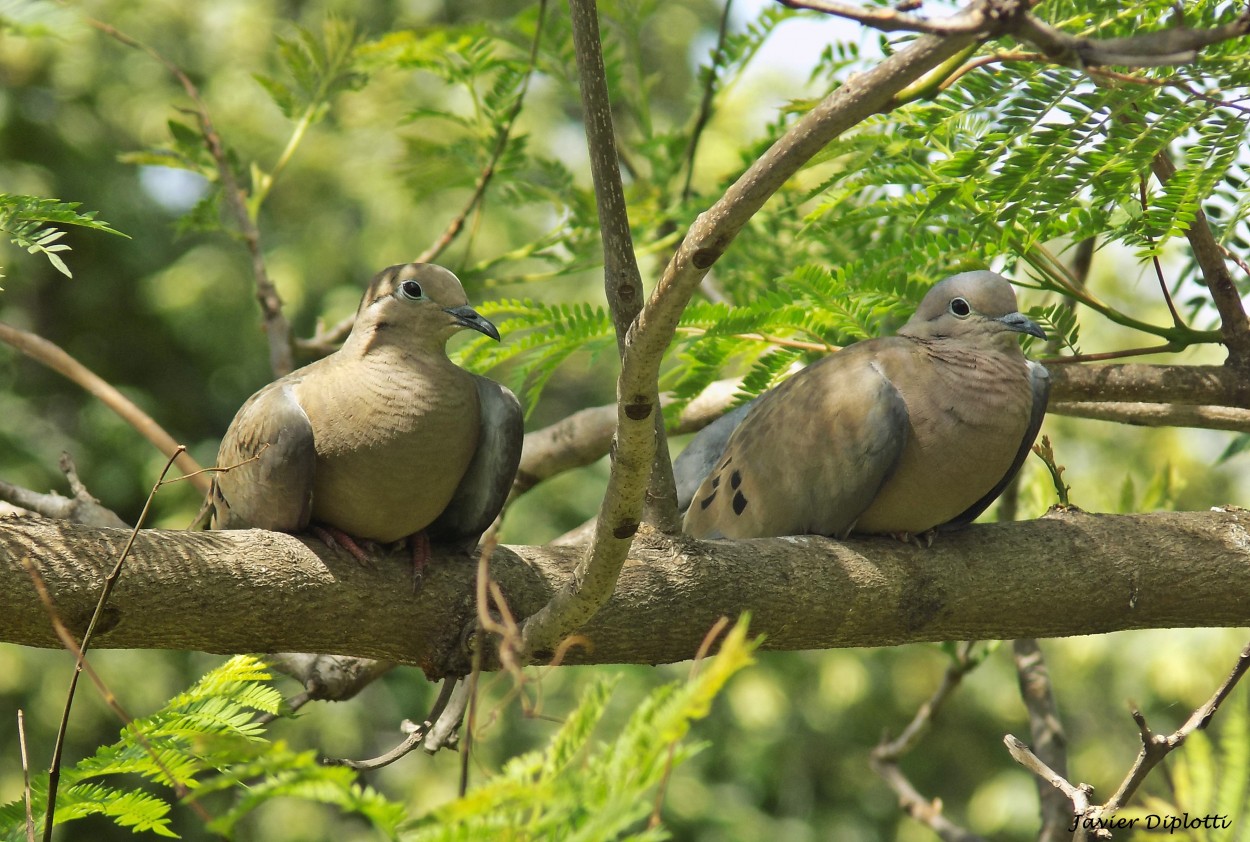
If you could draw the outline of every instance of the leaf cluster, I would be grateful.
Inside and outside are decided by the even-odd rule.
[[[294,752],[281,742],[269,743],[255,717],[257,713],[280,714],[285,706],[280,692],[267,683],[271,677],[263,662],[248,656],[235,656],[168,701],[161,710],[126,724],[117,742],[99,747],[94,755],[61,772],[55,819],[57,826],[92,815],[103,815],[123,827],[167,837],[177,836],[170,827],[171,802],[130,781],[136,776],[161,788],[183,791],[192,801],[229,788],[244,793],[228,810],[209,825],[213,829],[226,835],[239,819],[271,797],[292,796],[334,805],[362,814],[381,830],[393,834],[403,810],[357,782],[350,769],[320,766],[314,752]],[[25,839],[25,804],[19,801],[0,807],[0,837],[17,842]],[[48,773],[41,773],[31,780],[32,809],[41,824],[48,796]]]
[[[697,750],[683,742],[693,722],[707,716],[713,699],[732,675],[749,664],[755,644],[746,639],[747,620],[743,617],[725,637],[716,657],[702,664],[700,671],[686,683],[671,683],[657,688],[639,705],[622,729],[608,742],[596,745],[590,742],[611,698],[616,679],[601,679],[591,686],[544,749],[520,755],[508,761],[498,775],[458,800],[436,810],[414,823],[402,836],[411,842],[503,838],[522,840],[626,840],[644,842],[669,838],[662,825],[639,826],[657,804],[654,794],[674,768]]]
[[[57,226],[74,226],[117,234],[121,233],[96,217],[96,211],[81,213],[77,211],[80,203],[5,193],[0,193],[0,231],[15,245],[32,254],[42,254],[61,274],[72,278],[72,273],[60,255],[70,249],[69,245],[60,241],[66,232]]]

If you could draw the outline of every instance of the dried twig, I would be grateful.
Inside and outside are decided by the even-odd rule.
[[[25,809],[26,833],[27,842],[36,842],[36,831],[32,806],[32,795],[24,718],[24,712],[19,708],[17,712],[17,723],[20,757],[23,776],[23,797]]]
[[[982,838],[956,825],[943,815],[940,803],[926,799],[910,782],[900,768],[898,761],[913,749],[930,729],[937,714],[964,677],[980,663],[980,659],[972,658],[973,641],[957,644],[954,661],[949,665],[940,684],[929,699],[921,705],[912,719],[896,739],[883,742],[873,749],[869,757],[869,765],[894,791],[903,810],[915,820],[927,826],[947,842],[975,842]]]
[[[1167,735],[1157,734],[1150,729],[1143,714],[1135,708],[1131,714],[1139,730],[1142,746],[1136,759],[1116,791],[1104,804],[1090,805],[1093,789],[1087,784],[1074,785],[1062,774],[1043,761],[1014,736],[1007,735],[1004,741],[1013,758],[1066,796],[1072,805],[1069,827],[1074,829],[1079,839],[1091,832],[1097,838],[1110,838],[1108,827],[1117,812],[1125,806],[1152,770],[1169,754],[1183,744],[1190,734],[1207,727],[1220,706],[1250,667],[1250,644],[1246,645],[1230,673],[1206,702],[1197,708],[1177,730]]]
[[[1031,740],[1038,757],[1061,776],[1067,775],[1067,740],[1053,693],[1048,670],[1040,647],[1035,639],[1014,639],[1012,646],[1021,694],[1029,719]],[[1068,830],[1071,824],[1071,803],[1061,792],[1039,780],[1038,785],[1042,828],[1038,837],[1040,842],[1062,842],[1070,838]]]

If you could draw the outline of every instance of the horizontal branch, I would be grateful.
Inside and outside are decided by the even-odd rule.
[[[1250,410],[1230,407],[1180,404],[1176,405],[1162,403],[1077,401],[1073,402],[1052,402],[1048,410],[1051,414],[1114,422],[1138,426],[1165,427],[1187,427],[1245,432],[1250,432]]]
[[[1048,364],[1052,380],[1051,400],[1055,402],[1085,401],[1184,404],[1250,408],[1250,379],[1231,368],[1220,366],[1158,365],[1144,364],[1084,365]]]
[[[1250,382],[1232,370],[1221,366],[1115,365],[1070,365],[1060,363],[1049,365],[1053,383],[1049,414],[1095,419],[1141,426],[1173,426],[1250,432]],[[614,404],[584,409],[550,426],[527,434],[514,492],[521,494],[552,476],[590,464],[608,454],[618,413]],[[697,431],[729,409],[738,391],[738,380],[716,381],[686,407],[672,433],[679,434]]]
[[[578,630],[591,644],[568,652],[565,663],[663,663],[689,659],[717,618],[751,610],[753,632],[765,634],[765,649],[790,650],[886,645],[935,640],[1068,636],[1140,628],[1250,625],[1250,588],[1242,574],[1250,562],[1250,512],[1237,510],[1117,516],[1058,511],[1036,521],[974,526],[939,538],[926,550],[885,538],[836,541],[814,537],[727,542],[669,541],[648,530],[641,531],[609,602]],[[106,611],[95,648],[170,648],[224,653],[298,651],[353,655],[420,665],[432,678],[465,671],[474,618],[474,562],[467,558],[439,558],[428,566],[420,593],[413,595],[407,553],[380,557],[372,570],[314,541],[259,530],[203,533],[145,530],[140,532]],[[0,641],[36,646],[58,646],[23,560],[28,559],[46,583],[60,616],[73,629],[82,629],[95,603],[101,580],[128,537],[127,530],[95,528],[38,519],[0,520]],[[490,565],[514,615],[522,618],[542,607],[569,579],[580,555],[577,549],[514,546],[497,548]]]

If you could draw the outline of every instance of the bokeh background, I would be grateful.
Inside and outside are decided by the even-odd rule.
[[[185,224],[208,184],[190,172],[135,162],[138,154],[171,146],[170,120],[187,123],[184,92],[151,57],[102,35],[84,20],[101,19],[160,51],[194,78],[237,160],[273,167],[293,128],[255,76],[282,76],[277,43],[334,18],[352,22],[367,42],[389,32],[450,33],[442,51],[464,49],[455,33],[489,33],[501,51],[523,58],[537,13],[535,5],[497,0],[362,2],[99,0],[80,4],[0,4],[22,31],[0,30],[0,191],[77,201],[126,236],[70,228],[67,279],[41,257],[1,246],[0,319],[53,341],[146,409],[203,464],[211,464],[220,435],[243,400],[271,377],[247,253],[237,237]],[[949,659],[937,645],[885,649],[762,654],[757,665],[734,679],[694,735],[705,747],[672,780],[665,814],[675,838],[687,840],[925,840],[933,835],[901,815],[888,789],[867,770],[867,752],[886,734],[896,734],[936,686]],[[376,70],[362,87],[339,94],[303,141],[260,212],[263,253],[298,337],[350,315],[368,278],[382,266],[410,259],[427,247],[465,203],[477,174],[483,125],[416,115],[423,108],[473,115],[472,96],[428,69],[391,66]],[[533,156],[559,162],[570,178],[564,205],[543,198],[560,180],[523,162],[500,172],[483,205],[440,261],[460,274],[474,303],[506,298],[603,303],[596,239],[571,228],[558,263],[524,250],[590,202],[586,157],[563,5],[548,11],[552,54],[533,82],[515,133]],[[1245,638],[1241,631],[1193,630],[1135,632],[1044,642],[1072,749],[1072,774],[1106,794],[1121,778],[1139,745],[1130,700],[1161,730],[1178,725],[1224,676]],[[0,346],[0,479],[41,491],[65,490],[56,459],[65,450],[96,497],[132,522],[165,460],[114,414],[57,374]],[[1220,461],[1234,434],[1186,430],[1149,430],[1054,417],[1046,421],[1077,505],[1095,511],[1144,511],[1250,502],[1246,453]],[[1028,730],[1007,645],[973,673],[905,769],[920,789],[973,831],[998,839],[1030,839],[1036,826],[1035,784],[1006,755],[1000,738]],[[726,90],[701,139],[691,192],[655,196],[646,160],[626,179],[638,207],[664,210],[634,223],[659,227],[692,215],[743,165],[780,109],[823,91],[822,52],[837,41],[871,53],[877,41],[849,26],[804,17],[780,24],[747,71]],[[624,144],[671,143],[700,107],[699,69],[714,44],[723,7],[700,0],[603,3],[605,36],[624,96],[619,117]],[[396,670],[349,703],[317,705],[274,727],[273,736],[335,756],[372,756],[398,740],[397,722],[424,712],[433,690],[415,670]],[[24,710],[33,764],[46,764],[73,664],[68,654],[0,645],[0,802],[21,797],[15,711]],[[516,502],[504,523],[505,542],[542,543],[581,523],[595,511],[607,474],[603,462],[549,481]],[[96,652],[95,665],[131,712],[152,710],[220,659],[192,652]],[[572,355],[542,391],[526,422],[531,430],[613,398],[615,363],[610,353]],[[678,666],[540,669],[544,717],[560,717],[595,671],[623,672],[605,729],[612,729],[648,690],[689,670]],[[365,824],[303,802],[281,801],[266,806],[239,829],[241,840],[371,839]],[[508,680],[486,685],[499,719],[484,731],[472,764],[482,776],[516,753],[543,743],[555,726],[506,703]],[[454,795],[458,758],[413,756],[367,779],[419,811]],[[1101,295],[1152,317],[1151,278],[1127,253],[1100,252],[1090,279]],[[119,724],[91,689],[80,692],[66,750],[71,763],[115,737]],[[151,525],[185,528],[200,502],[188,485],[161,491]],[[1031,460],[1020,488],[1020,517],[1037,516],[1055,499],[1044,470]],[[130,832],[85,821],[64,838],[124,839]],[[1092,349],[1117,347],[1123,336],[1092,322],[1081,334]],[[764,11],[759,2],[735,4],[729,27],[741,32]],[[653,282],[665,252],[643,257],[644,279]],[[175,822],[185,839],[205,834],[186,813]],[[740,245],[745,256],[767,248],[766,231]],[[774,253],[760,268],[762,284],[788,256]],[[1218,348],[1188,354],[1187,362],[1219,362]],[[831,259],[817,242],[805,256]],[[1246,705],[1244,688],[1229,704]]]

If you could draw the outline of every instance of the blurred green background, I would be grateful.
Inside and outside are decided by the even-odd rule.
[[[123,156],[170,145],[169,120],[187,122],[180,86],[151,57],[102,35],[83,20],[94,16],[145,42],[182,67],[201,88],[219,131],[240,161],[272,168],[292,129],[254,75],[281,76],[276,42],[335,17],[352,21],[367,41],[396,30],[427,36],[451,26],[495,34],[501,49],[523,58],[537,13],[532,4],[505,2],[186,2],[104,0],[74,5],[0,4],[24,31],[0,31],[0,190],[78,202],[127,236],[69,229],[69,280],[41,258],[4,245],[0,319],[52,340],[145,408],[203,464],[211,464],[221,432],[244,399],[271,378],[247,253],[233,236],[179,225],[206,187],[189,172],[129,163]],[[757,666],[734,679],[696,735],[706,748],[674,775],[666,815],[678,840],[922,840],[933,835],[901,815],[888,789],[867,770],[867,753],[885,733],[897,733],[939,681],[948,659],[937,646],[762,655]],[[483,124],[410,116],[420,108],[474,112],[467,91],[424,69],[391,66],[374,71],[366,86],[334,96],[324,120],[312,128],[260,213],[263,253],[298,337],[348,315],[371,274],[424,250],[466,202],[480,166]],[[528,297],[547,302],[603,301],[596,240],[569,223],[561,267],[517,250],[572,218],[586,220],[590,186],[563,5],[552,5],[547,63],[533,82],[516,131],[533,159],[502,169],[481,210],[439,261],[461,274],[472,302]],[[1129,699],[1161,730],[1177,726],[1225,674],[1243,641],[1239,631],[1144,631],[1044,642],[1072,749],[1072,774],[1107,794],[1138,750]],[[0,479],[38,490],[65,490],[56,459],[68,450],[92,493],[132,522],[165,459],[108,410],[61,377],[8,348],[0,348]],[[1099,512],[1191,509],[1250,500],[1245,454],[1216,465],[1232,433],[1144,429],[1052,417],[1046,423],[1078,505]],[[1028,734],[1006,645],[969,677],[927,741],[903,766],[920,790],[972,830],[997,839],[1030,839],[1036,825],[1036,790],[1001,748],[1003,733]],[[710,1],[604,3],[610,63],[626,91],[619,120],[625,144],[674,143],[699,107],[698,67],[714,44],[721,8]],[[725,97],[705,132],[690,196],[643,165],[629,176],[631,196],[652,212],[637,227],[690,219],[757,144],[780,104],[821,90],[807,75],[829,40],[863,37],[843,25],[790,21]],[[397,670],[349,703],[313,706],[272,732],[296,746],[353,758],[377,754],[398,739],[397,722],[424,713],[433,691],[414,670]],[[14,711],[24,709],[33,765],[46,765],[73,662],[66,654],[0,645],[0,802],[21,796]],[[502,538],[511,543],[543,543],[593,514],[607,473],[601,463],[543,484],[510,509]],[[96,666],[132,712],[149,711],[219,660],[199,653],[96,652]],[[609,354],[573,356],[550,382],[526,422],[530,430],[613,398],[615,364]],[[238,838],[261,840],[371,839],[363,824],[302,802],[277,802],[248,819]],[[543,715],[559,717],[596,669],[625,672],[612,708],[620,721],[647,690],[689,669],[663,666],[542,669]],[[424,808],[454,795],[458,757],[413,756],[367,778],[392,796]],[[516,752],[543,743],[555,726],[508,704],[480,741],[473,765],[482,775]],[[80,693],[66,750],[70,762],[115,736],[119,723],[91,690]],[[1104,296],[1137,304],[1151,281],[1123,255],[1101,252],[1090,280]],[[184,484],[161,491],[151,525],[181,529],[198,508],[198,496]],[[1030,462],[1022,481],[1020,516],[1037,516],[1054,498],[1042,468]],[[542,200],[551,172],[531,169],[539,157],[561,162],[581,207]],[[64,838],[129,839],[129,832],[85,821]],[[768,248],[766,232],[747,233],[738,249],[744,257]],[[730,21],[739,30],[760,12],[761,4],[740,4]],[[488,681],[488,709],[507,695],[507,678]],[[1082,334],[1115,348],[1119,335],[1093,325]],[[186,839],[204,836],[189,812],[175,822]],[[1214,348],[1184,361],[1219,362]],[[663,254],[642,265],[649,284]]]

